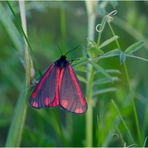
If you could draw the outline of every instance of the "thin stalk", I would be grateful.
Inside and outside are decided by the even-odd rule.
[[[120,111],[118,107],[114,101],[113,99],[112,102],[119,115],[120,119],[122,122],[124,126],[127,131],[129,137],[132,142],[134,142],[133,138],[131,134],[131,132],[128,127],[125,121],[122,116]]]
[[[115,36],[116,35],[109,21],[108,24],[113,36]],[[117,46],[120,51],[121,49],[118,39],[115,40]]]
[[[124,69],[127,81],[127,82],[129,89],[129,90],[132,95],[132,104],[134,115],[136,125],[137,135],[138,133],[138,138],[139,146],[142,146],[142,138],[141,134],[140,129],[138,118],[138,117],[135,104],[134,99],[134,92],[130,84],[130,82],[127,66],[125,62],[124,63]],[[109,21],[108,24],[113,36],[115,35],[115,33]],[[121,48],[118,40],[116,40],[117,47],[121,50]]]
[[[13,118],[10,127],[8,135],[6,142],[6,148],[7,146],[11,146],[15,147],[20,145],[23,131],[25,120],[26,119],[27,105],[26,101],[28,97],[28,86],[30,85],[31,75],[31,68],[33,69],[31,62],[31,58],[29,52],[26,40],[24,38],[25,42],[25,52],[26,70],[26,81],[25,88],[24,92],[20,92],[22,93],[21,96],[18,101],[15,109]],[[26,37],[27,37],[27,31],[26,20],[25,9],[25,5],[23,0],[20,0],[19,2],[21,18],[22,26],[24,32]],[[8,8],[11,8],[13,12],[14,12],[10,4],[9,3],[10,7]]]
[[[91,103],[92,95],[92,91],[94,76],[94,70],[91,66],[90,73],[90,74],[88,78],[89,78],[87,84],[86,92],[87,92],[86,94],[89,106],[88,105],[88,109],[86,115],[86,146],[92,146],[93,144],[93,140],[92,142],[93,136],[93,107]]]
[[[62,50],[64,47],[64,45],[66,41],[66,22],[65,24],[66,20],[65,11],[63,7],[62,7],[60,11],[60,20],[61,34],[61,40]],[[64,2],[63,1],[63,3],[64,3]]]
[[[102,33],[104,28],[106,24],[107,18],[105,16],[101,22],[100,27],[101,28],[98,36],[98,41],[97,42],[99,46],[101,42]]]
[[[88,17],[88,40],[94,40],[95,26],[96,15],[95,10],[97,9],[95,9],[97,2],[95,1],[86,1],[88,0],[85,1]],[[92,142],[93,138],[93,107],[91,103],[90,103],[88,107],[88,110],[86,114],[86,146],[92,147],[93,145],[93,140]],[[88,102],[88,103],[92,100],[90,100],[92,97],[92,85],[94,78],[94,70],[92,65],[88,63],[88,65],[87,65],[89,73],[87,73],[87,78],[88,82],[86,86],[86,95]]]

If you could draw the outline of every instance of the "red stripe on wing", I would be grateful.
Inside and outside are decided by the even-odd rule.
[[[37,108],[50,107],[51,104],[51,108],[53,105],[53,107],[58,105],[59,103],[59,98],[54,96],[58,96],[56,95],[56,91],[58,84],[59,79],[58,81],[60,71],[59,71],[58,67],[54,64],[53,63],[45,73],[37,85],[30,98],[29,97],[29,102],[32,107]]]
[[[62,76],[60,75],[63,74],[64,69],[63,68],[60,72],[60,68],[58,66],[57,72],[56,85],[56,92],[53,103],[49,104],[49,107],[54,107],[58,105],[59,105],[59,84]]]
[[[71,112],[79,114],[81,113],[85,113],[87,109],[87,104],[85,99],[82,93],[79,85],[78,80],[71,67],[70,64],[67,64],[60,76],[59,89],[60,105],[65,109]]]
[[[37,88],[33,91],[32,96],[32,98],[35,98],[37,96],[38,92],[41,88],[43,83],[46,79],[53,68],[54,66],[54,64],[52,64],[48,71],[47,71],[37,86]]]
[[[80,88],[75,76],[75,74],[74,74],[72,69],[70,65],[68,65],[68,66],[70,73],[70,74],[75,85],[77,90],[78,95],[80,99],[82,105],[85,105],[86,103],[86,102],[83,98],[83,96]]]

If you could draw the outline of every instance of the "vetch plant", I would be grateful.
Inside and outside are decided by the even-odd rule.
[[[18,56],[21,61],[22,65],[25,70],[24,83],[23,89],[17,86],[20,96],[17,101],[12,120],[5,145],[8,146],[18,146],[22,145],[26,142],[28,145],[51,146],[105,146],[147,146],[147,133],[146,131],[148,122],[147,117],[148,110],[145,111],[144,117],[139,115],[139,110],[137,102],[138,98],[142,103],[141,98],[147,98],[146,94],[139,95],[136,88],[139,82],[135,80],[129,74],[129,65],[128,60],[132,61],[134,59],[143,62],[148,62],[146,58],[139,56],[138,52],[142,50],[145,46],[147,49],[147,40],[127,24],[117,17],[117,10],[114,10],[108,13],[107,7],[110,2],[85,1],[87,16],[87,46],[84,50],[83,55],[77,60],[72,63],[72,65],[77,72],[78,79],[82,82],[86,98],[88,102],[88,110],[86,114],[80,117],[54,110],[31,111],[31,117],[27,113],[28,99],[30,95],[29,87],[33,77],[34,73],[33,65],[37,66],[34,59],[35,56],[32,52],[31,44],[28,38],[27,32],[26,17],[24,3],[22,0],[20,3],[21,25],[13,7],[10,2],[4,3],[7,5],[0,4],[0,17],[1,24],[4,26],[18,54]],[[60,6],[60,27],[62,46],[67,43],[67,28],[66,23],[68,19],[66,11],[69,5],[62,5],[62,9]],[[132,30],[136,40],[133,44],[127,46],[126,42],[122,39],[122,34],[119,35],[113,24],[117,25],[130,34]],[[103,16],[101,23],[98,24],[97,15]],[[34,2],[30,2],[27,6],[35,6]],[[126,47],[122,46],[121,42],[125,42]],[[25,125],[26,115],[28,115],[28,120]],[[148,101],[143,99],[145,104]],[[28,7],[27,11],[32,8]],[[11,19],[9,15],[11,11]],[[85,122],[82,121],[85,117]],[[49,42],[49,38],[46,40]],[[78,130],[77,127],[81,127]],[[31,118],[33,114],[33,119]]]

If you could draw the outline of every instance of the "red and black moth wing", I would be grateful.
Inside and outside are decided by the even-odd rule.
[[[67,61],[65,56],[61,56],[55,63],[51,65],[37,85],[31,96],[29,100],[30,105],[35,108],[54,107],[59,105],[63,108],[71,112],[79,114],[81,113],[85,113],[87,109],[87,104],[85,99],[80,88],[78,80],[73,70],[68,61]]]
[[[63,68],[62,69],[60,75],[59,87],[59,91],[60,105],[65,109],[71,112],[79,114],[81,113],[85,113],[87,110],[87,103],[84,97],[80,88],[78,80],[72,68],[69,63]]]
[[[59,68],[54,64],[56,63],[52,64],[49,68],[45,73],[42,78],[39,82],[36,87],[32,93],[31,97],[29,98],[29,102],[32,107],[37,108],[50,107],[48,106],[52,107],[57,106],[59,104],[59,100],[57,92],[58,87],[57,83],[58,85],[58,79],[60,72]]]

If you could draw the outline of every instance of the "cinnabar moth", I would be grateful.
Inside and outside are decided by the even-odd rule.
[[[36,86],[29,100],[30,105],[35,108],[39,109],[40,108],[49,107],[53,107],[60,106],[65,109],[71,112],[79,114],[81,113],[85,113],[87,110],[87,103],[84,97],[80,88],[78,80],[68,60],[66,60],[66,56],[62,56],[50,66],[43,76],[39,82]]]

